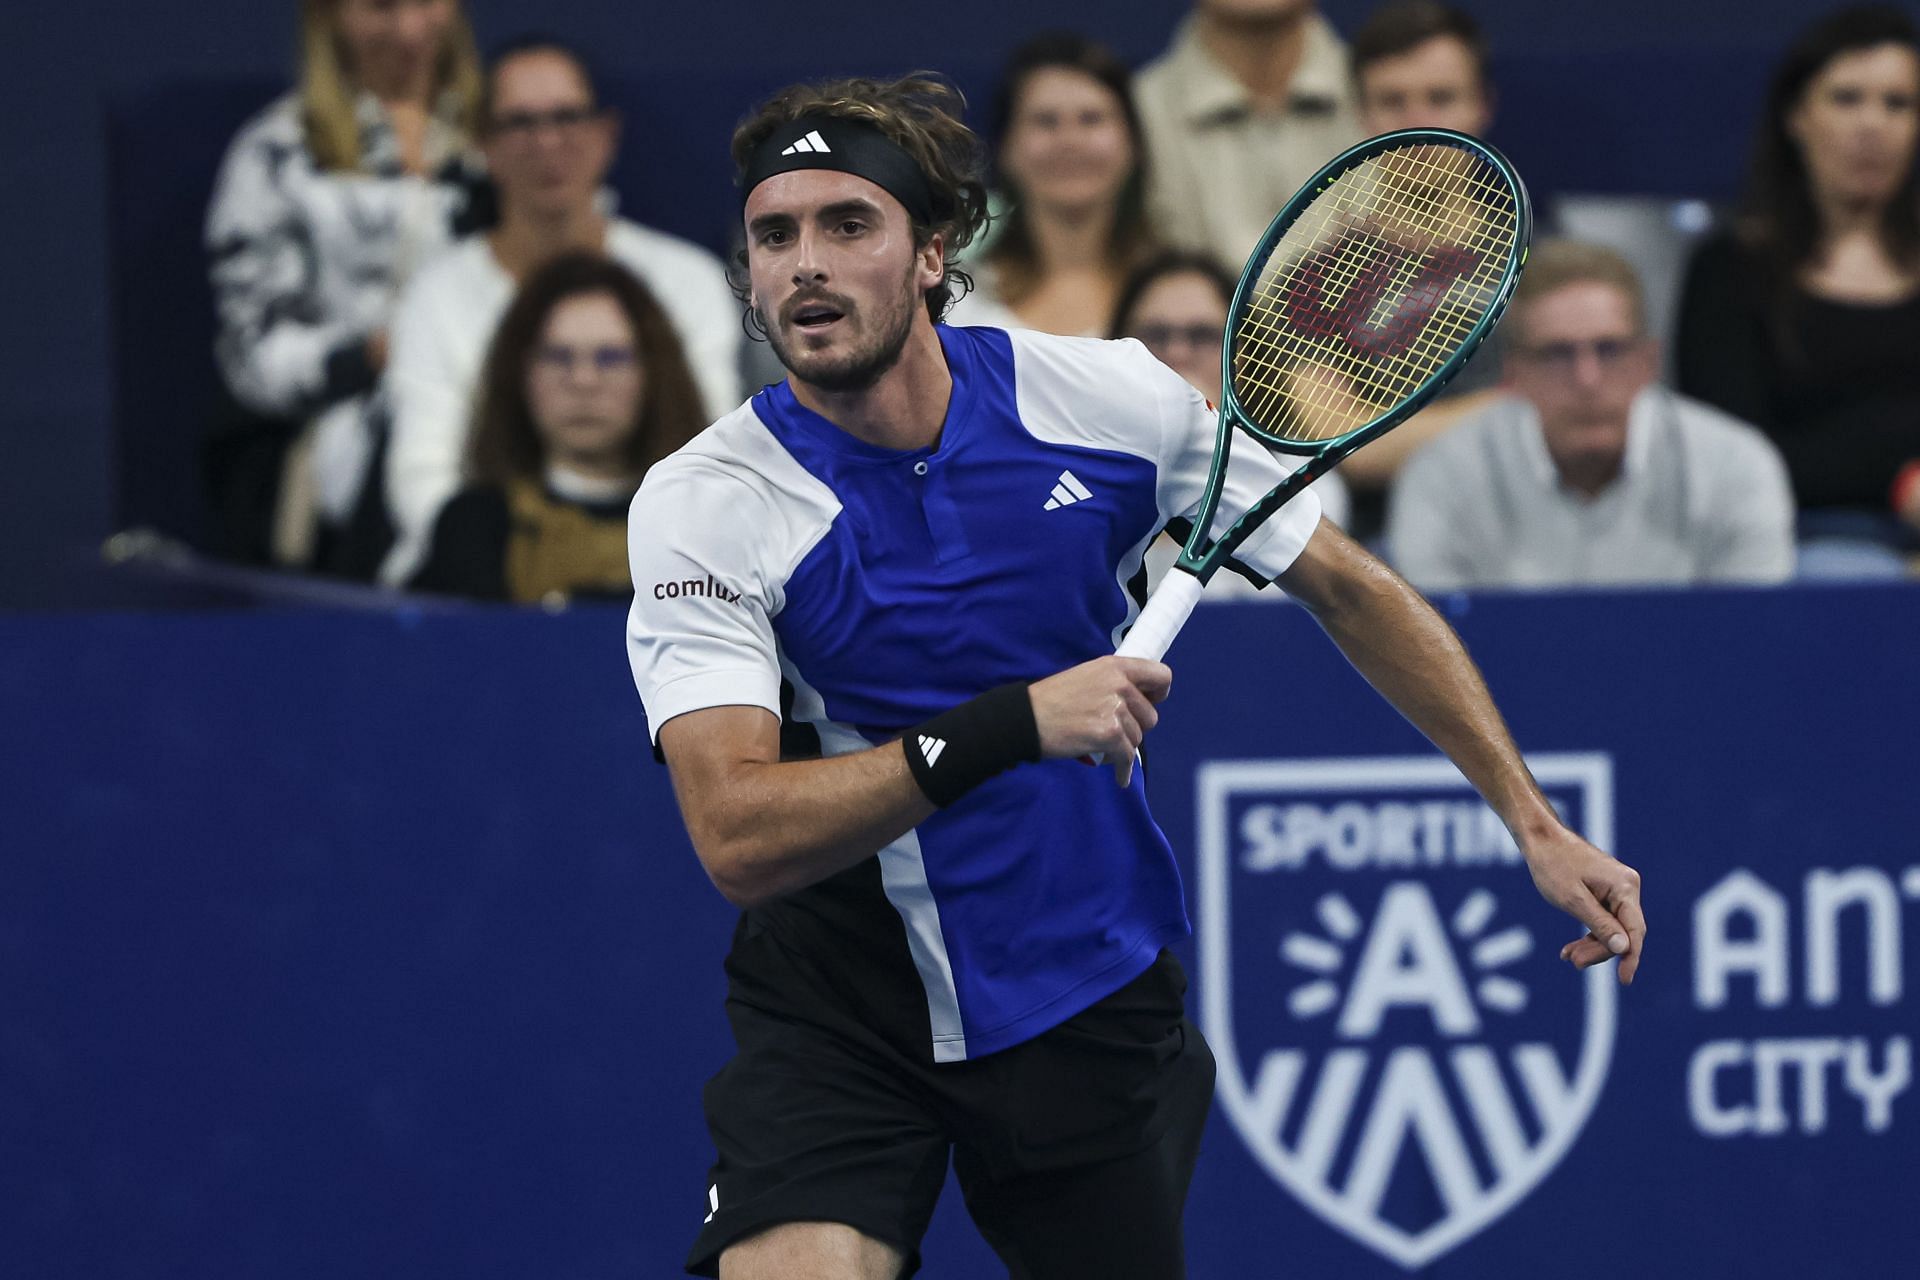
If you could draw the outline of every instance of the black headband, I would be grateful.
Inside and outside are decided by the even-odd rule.
[[[875,126],[864,122],[810,114],[776,129],[751,154],[740,177],[742,202],[762,181],[779,174],[805,168],[844,171],[872,182],[897,199],[916,223],[925,226],[935,222],[935,204],[932,189],[919,163]]]

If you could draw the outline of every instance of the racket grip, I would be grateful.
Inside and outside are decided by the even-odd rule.
[[[1177,569],[1167,574],[1158,588],[1149,599],[1117,652],[1118,656],[1144,658],[1157,661],[1163,658],[1194,609],[1204,590],[1204,583],[1196,575]]]

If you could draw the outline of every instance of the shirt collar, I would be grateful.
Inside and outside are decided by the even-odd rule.
[[[562,499],[583,504],[607,504],[631,500],[636,484],[633,480],[623,478],[611,479],[586,475],[557,462],[549,462],[545,468],[544,478],[549,491]]]
[[[953,384],[940,438],[936,444],[910,450],[893,450],[874,445],[851,434],[799,402],[787,377],[764,388],[751,399],[757,416],[790,451],[822,449],[831,454],[869,463],[890,464],[949,456],[963,442],[974,407],[977,333],[998,331],[955,328],[942,324],[936,326]]]

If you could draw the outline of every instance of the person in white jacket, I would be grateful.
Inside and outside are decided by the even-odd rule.
[[[413,6],[382,5],[370,0],[303,0],[298,85],[249,120],[230,144],[210,203],[206,228],[210,276],[220,320],[215,352],[227,390],[239,406],[262,422],[295,426],[289,446],[270,474],[239,466],[213,480],[228,555],[302,568],[316,561],[330,531],[345,526],[365,483],[374,446],[366,421],[369,397],[386,363],[392,309],[415,268],[450,245],[473,213],[472,197],[484,178],[473,138],[482,71],[462,6],[452,0]],[[265,525],[248,515],[272,512]]]
[[[391,361],[384,381],[393,419],[386,469],[387,499],[397,538],[380,571],[384,582],[403,583],[421,562],[436,514],[459,486],[479,375],[488,342],[520,283],[544,262],[571,249],[604,252],[634,273],[662,303],[687,355],[709,420],[733,408],[740,398],[741,310],[718,257],[689,242],[610,214],[602,186],[618,144],[619,121],[598,101],[591,73],[579,53],[545,38],[515,44],[496,56],[488,72],[482,115],[483,147],[498,194],[500,218],[494,231],[462,240],[422,268],[402,298],[393,328]]]

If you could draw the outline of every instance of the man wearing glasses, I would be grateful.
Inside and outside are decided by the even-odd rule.
[[[390,584],[406,581],[420,563],[435,517],[460,484],[475,388],[492,334],[521,280],[558,254],[576,249],[606,254],[632,271],[658,300],[679,337],[710,421],[733,408],[741,400],[739,310],[719,259],[694,244],[612,215],[602,189],[620,138],[617,114],[600,104],[587,62],[578,52],[546,37],[508,45],[491,62],[482,99],[482,144],[499,203],[499,222],[491,231],[468,237],[422,267],[400,301],[392,331],[390,363],[384,386],[393,419],[385,470],[387,501],[397,540],[380,573]]]
[[[1387,529],[1390,559],[1411,582],[1427,592],[1482,587],[1540,587],[1781,581],[1793,572],[1793,504],[1783,462],[1757,430],[1657,385],[1658,347],[1645,333],[1641,287],[1633,268],[1615,252],[1598,246],[1562,241],[1535,246],[1504,325],[1504,396],[1413,454],[1393,486]]]

